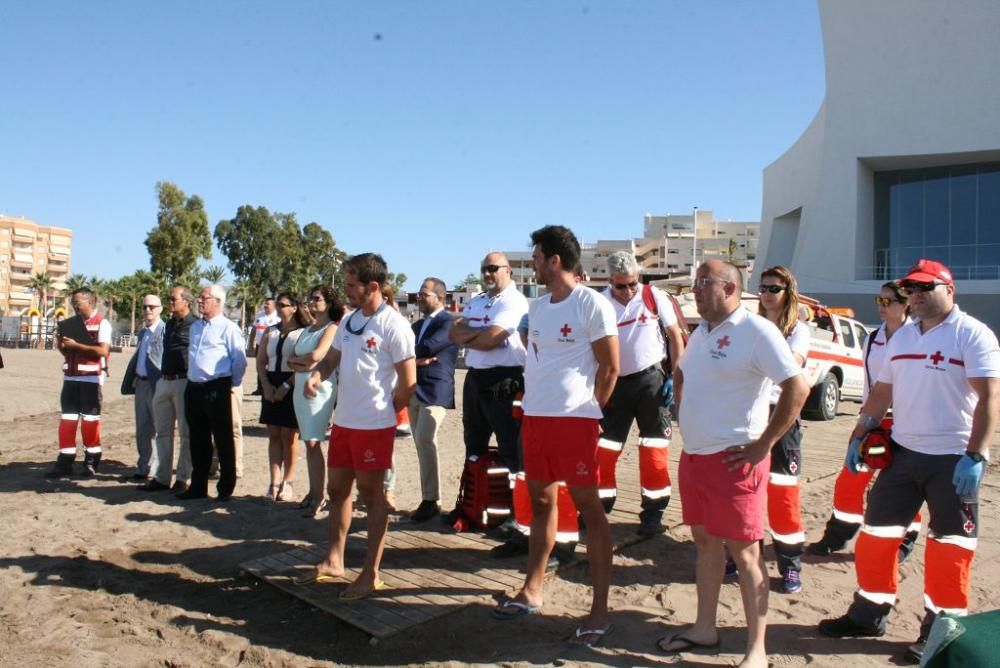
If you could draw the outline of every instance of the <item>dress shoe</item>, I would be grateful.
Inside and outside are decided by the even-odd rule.
[[[189,487],[189,483],[181,481],[175,481],[175,483],[170,487],[170,491],[175,494],[182,493],[188,491]]]
[[[885,629],[884,625],[871,627],[857,623],[846,614],[838,618],[827,619],[820,622],[817,629],[825,636],[838,638],[853,637],[882,637],[885,633]]]
[[[208,497],[207,492],[199,492],[189,488],[187,491],[177,494],[175,498],[182,500],[187,500],[204,499]]]
[[[430,520],[439,515],[441,511],[441,505],[436,501],[431,501],[425,500],[421,502],[416,510],[410,514],[410,521],[417,523],[422,523]]]
[[[211,500],[215,503],[224,503],[229,502],[232,498],[232,493],[226,494],[221,494],[221,493]]]
[[[147,481],[145,484],[139,485],[137,489],[148,492],[161,491],[166,491],[171,488],[167,485],[162,483],[154,478]]]

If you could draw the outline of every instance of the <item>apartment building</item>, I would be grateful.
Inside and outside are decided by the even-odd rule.
[[[38,301],[30,286],[31,278],[38,273],[47,273],[53,278],[53,292],[57,293],[65,289],[70,270],[72,231],[66,228],[42,226],[26,218],[0,215],[0,308],[4,315],[15,316],[25,313]]]

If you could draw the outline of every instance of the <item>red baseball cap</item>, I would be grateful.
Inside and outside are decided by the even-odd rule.
[[[907,275],[899,282],[902,284],[913,282],[941,282],[947,285],[953,285],[954,282],[952,274],[948,267],[941,263],[930,259],[921,259],[909,269]]]

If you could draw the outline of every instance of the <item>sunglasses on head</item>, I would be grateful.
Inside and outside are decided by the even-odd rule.
[[[884,307],[888,307],[894,303],[902,304],[906,301],[887,297],[878,296],[875,297],[875,301],[878,306]]]
[[[481,266],[481,273],[494,273],[498,271],[502,268],[506,268],[508,265],[489,264]]]
[[[628,283],[614,283],[613,286],[616,289],[621,290],[630,289],[634,289],[638,286],[638,281],[632,281]]]
[[[786,286],[774,285],[759,285],[759,294],[769,293],[772,294],[778,294],[788,289]]]
[[[915,293],[925,293],[933,291],[940,285],[945,285],[942,283],[932,281],[930,282],[909,282],[904,285],[900,286],[903,293],[908,295]]]

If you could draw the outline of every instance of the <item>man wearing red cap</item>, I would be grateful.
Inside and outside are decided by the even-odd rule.
[[[917,642],[908,649],[907,658],[919,661],[932,623],[938,614],[967,615],[970,572],[978,535],[978,492],[1000,408],[1000,346],[994,333],[981,322],[962,312],[954,302],[955,288],[951,272],[940,262],[923,259],[913,266],[901,283],[915,320],[903,326],[887,344],[887,359],[863,408],[850,442],[845,465],[854,472],[860,461],[859,448],[864,436],[880,423],[890,404],[893,408],[892,464],[881,472],[871,490],[855,558],[859,589],[846,615],[820,622],[819,632],[832,637],[882,636],[897,592],[897,548],[911,518],[926,500],[931,515],[925,557],[925,615]]]

